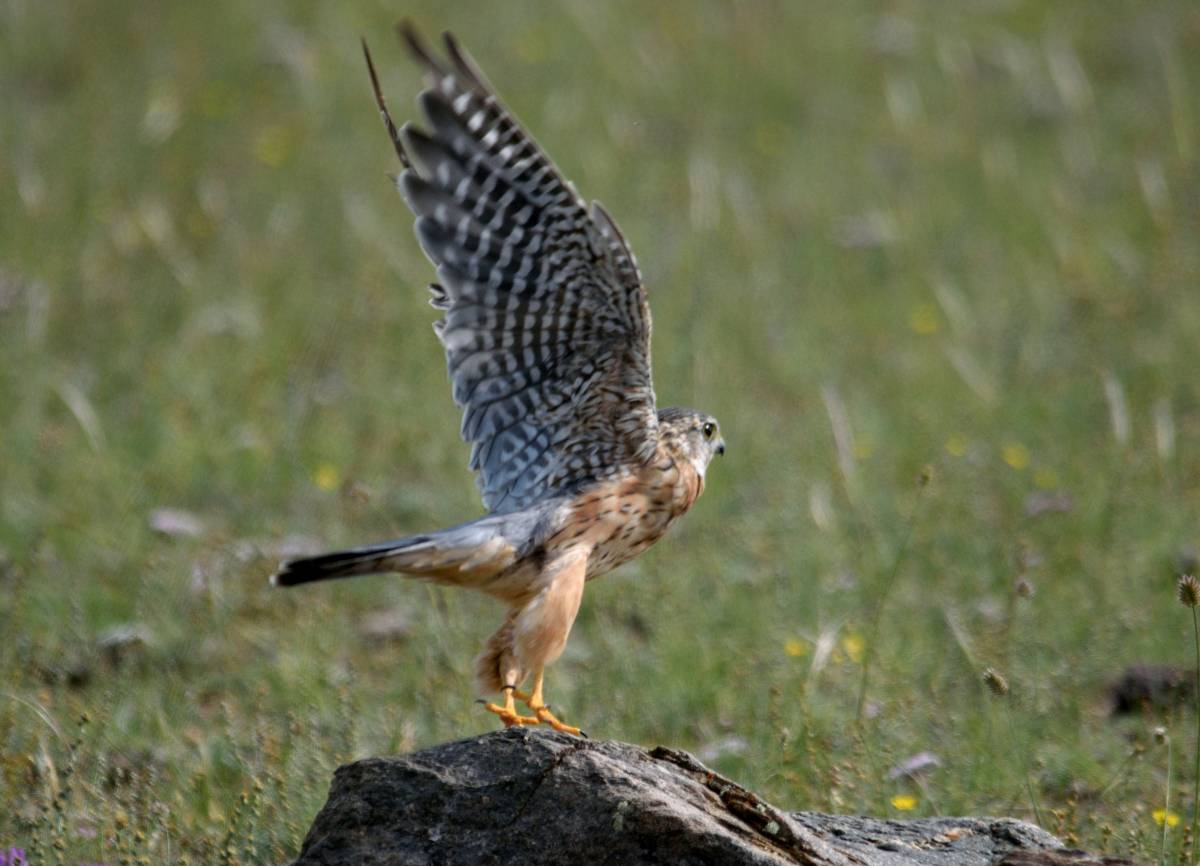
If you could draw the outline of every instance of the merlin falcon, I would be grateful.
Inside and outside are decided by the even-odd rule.
[[[506,726],[542,724],[579,735],[551,712],[544,698],[544,669],[562,654],[587,582],[633,558],[661,538],[701,495],[709,462],[726,449],[715,418],[684,407],[657,409],[650,366],[651,320],[647,296],[634,256],[612,218],[595,202],[589,207],[502,103],[453,35],[444,35],[445,57],[436,56],[408,23],[400,25],[400,34],[427,75],[418,100],[428,126],[397,129],[388,111],[366,43],[362,45],[378,108],[403,169],[396,184],[416,217],[415,234],[437,273],[430,303],[445,314],[434,326],[445,351],[454,400],[463,410],[462,429],[487,515],[462,525],[398,540],[283,562],[271,583],[286,587],[331,578],[391,572],[484,592],[507,605],[507,615],[476,661],[476,677],[484,691],[502,695],[502,702],[485,704]]]

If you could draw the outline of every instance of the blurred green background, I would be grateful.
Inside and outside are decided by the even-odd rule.
[[[281,556],[433,529],[480,514],[424,290],[432,275],[388,177],[396,162],[373,105],[357,39],[368,36],[396,118],[411,119],[420,76],[390,32],[403,15],[432,35],[451,28],[585,197],[601,199],[627,233],[651,290],[659,402],[698,406],[720,417],[729,448],[694,511],[650,553],[590,586],[568,649],[547,682],[556,711],[600,737],[686,748],[784,807],[884,815],[1007,814],[1030,819],[1082,846],[1147,859],[1178,855],[1193,804],[1194,712],[1186,701],[1119,718],[1110,715],[1110,684],[1132,663],[1191,664],[1193,622],[1173,594],[1200,541],[1200,8],[1189,2],[590,3],[6,2],[0,5],[0,796],[0,846],[25,846],[33,862],[260,863],[293,857],[338,763],[488,731],[496,720],[475,705],[470,660],[502,615],[490,600],[386,577],[271,592],[265,579]],[[1008,697],[992,697],[980,677],[991,666],[1008,678]],[[916,776],[898,772],[923,751],[936,758]]]

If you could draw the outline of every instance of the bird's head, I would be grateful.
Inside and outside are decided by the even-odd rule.
[[[672,407],[659,410],[658,415],[660,439],[678,456],[691,462],[703,479],[709,463],[714,456],[723,455],[725,451],[725,443],[718,423],[714,417],[706,413],[686,408]]]

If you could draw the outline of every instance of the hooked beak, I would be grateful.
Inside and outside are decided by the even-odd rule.
[[[715,450],[718,456],[723,456],[725,452],[726,448],[724,439],[723,438],[719,440]]]

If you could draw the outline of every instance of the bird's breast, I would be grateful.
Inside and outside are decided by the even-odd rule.
[[[703,479],[689,463],[663,457],[622,476],[600,482],[584,490],[568,505],[562,527],[548,542],[547,547],[585,545],[591,549],[587,571],[587,578],[596,577],[637,556],[663,536],[674,522],[690,508],[703,490]]]

